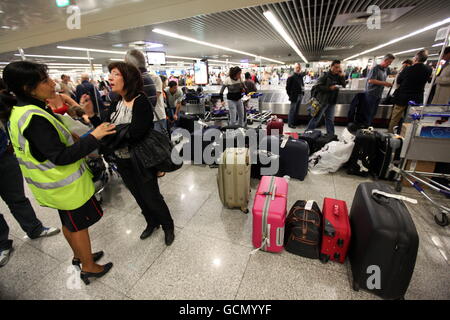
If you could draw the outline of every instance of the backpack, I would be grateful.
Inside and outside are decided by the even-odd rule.
[[[311,89],[311,98],[316,98],[317,100],[318,91],[317,86],[318,88],[318,84],[315,84]]]
[[[377,155],[377,144],[375,132],[371,126],[369,129],[362,129],[357,131],[355,141],[355,145],[353,151],[349,160],[347,164],[347,173],[352,175],[356,175],[366,177],[373,174]]]

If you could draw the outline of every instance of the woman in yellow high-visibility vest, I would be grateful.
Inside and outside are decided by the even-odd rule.
[[[103,124],[86,136],[75,142],[70,132],[46,104],[46,99],[55,98],[55,82],[50,79],[45,65],[26,61],[12,62],[4,68],[3,77],[9,91],[14,93],[16,100],[12,104],[0,103],[0,118],[6,120],[11,142],[20,165],[24,178],[37,201],[43,206],[58,209],[62,224],[63,233],[74,253],[73,265],[81,266],[81,278],[87,285],[90,278],[99,278],[108,272],[112,267],[112,263],[101,265],[94,263],[103,256],[103,252],[92,253],[88,228],[99,220],[103,214],[102,209],[94,196],[95,189],[92,180],[92,175],[84,159],[90,153],[100,146],[98,141],[107,135],[115,133],[113,125]],[[8,95],[3,101],[11,101],[12,96]]]

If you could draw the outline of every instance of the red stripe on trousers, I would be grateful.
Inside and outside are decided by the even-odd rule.
[[[72,215],[70,211],[67,211],[68,214],[70,219],[73,226],[77,232],[79,231],[72,218]]]
[[[100,216],[101,218],[103,215],[97,207],[94,200],[91,198],[91,202],[92,202],[97,212]]]

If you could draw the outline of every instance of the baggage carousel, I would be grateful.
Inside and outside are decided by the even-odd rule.
[[[262,86],[258,92],[264,94],[260,97],[259,106],[260,112],[270,111],[281,118],[287,118],[289,113],[290,105],[289,98],[284,87],[280,86],[275,87],[271,86]],[[340,89],[336,106],[335,117],[335,123],[347,123],[348,121],[347,116],[350,108],[350,104],[355,95],[365,91],[361,89],[345,89]],[[376,114],[374,121],[374,125],[380,127],[387,127],[389,121],[392,113],[393,105],[380,105]],[[312,85],[306,85],[305,92],[298,114],[300,122],[305,122],[309,119],[309,114],[307,110],[307,104],[311,96],[311,89]],[[217,94],[220,90],[220,86],[209,86],[204,88],[205,93]],[[385,90],[383,97],[386,95],[388,90]]]
[[[261,111],[265,111],[269,110],[273,113],[283,118],[288,116],[290,107],[290,102],[287,93],[283,90],[262,90],[258,92],[264,93],[262,94],[260,102],[260,107]],[[350,108],[351,101],[357,93],[363,92],[363,90],[340,89],[340,90],[336,106],[335,117],[335,122],[348,122],[347,116]],[[380,105],[377,112],[374,120],[374,124],[382,126],[387,126],[392,113],[392,105]],[[308,118],[309,114],[307,110],[307,104],[311,97],[311,89],[306,87],[302,103],[298,113],[300,120],[305,120]]]

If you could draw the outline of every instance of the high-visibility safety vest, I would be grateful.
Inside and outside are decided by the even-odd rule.
[[[74,143],[71,133],[61,122],[45,111],[34,105],[28,105],[20,107],[15,106],[12,111],[8,124],[11,142],[13,146],[22,172],[25,179],[37,201],[43,206],[49,207],[62,210],[73,210],[79,208],[84,204],[93,196],[95,189],[92,179],[93,176],[88,167],[86,161],[82,159],[68,165],[56,165],[48,160],[41,162],[34,158],[30,150],[30,145],[23,134],[30,122],[33,116],[39,116],[48,120],[55,128],[58,133],[61,142],[68,146]]]

